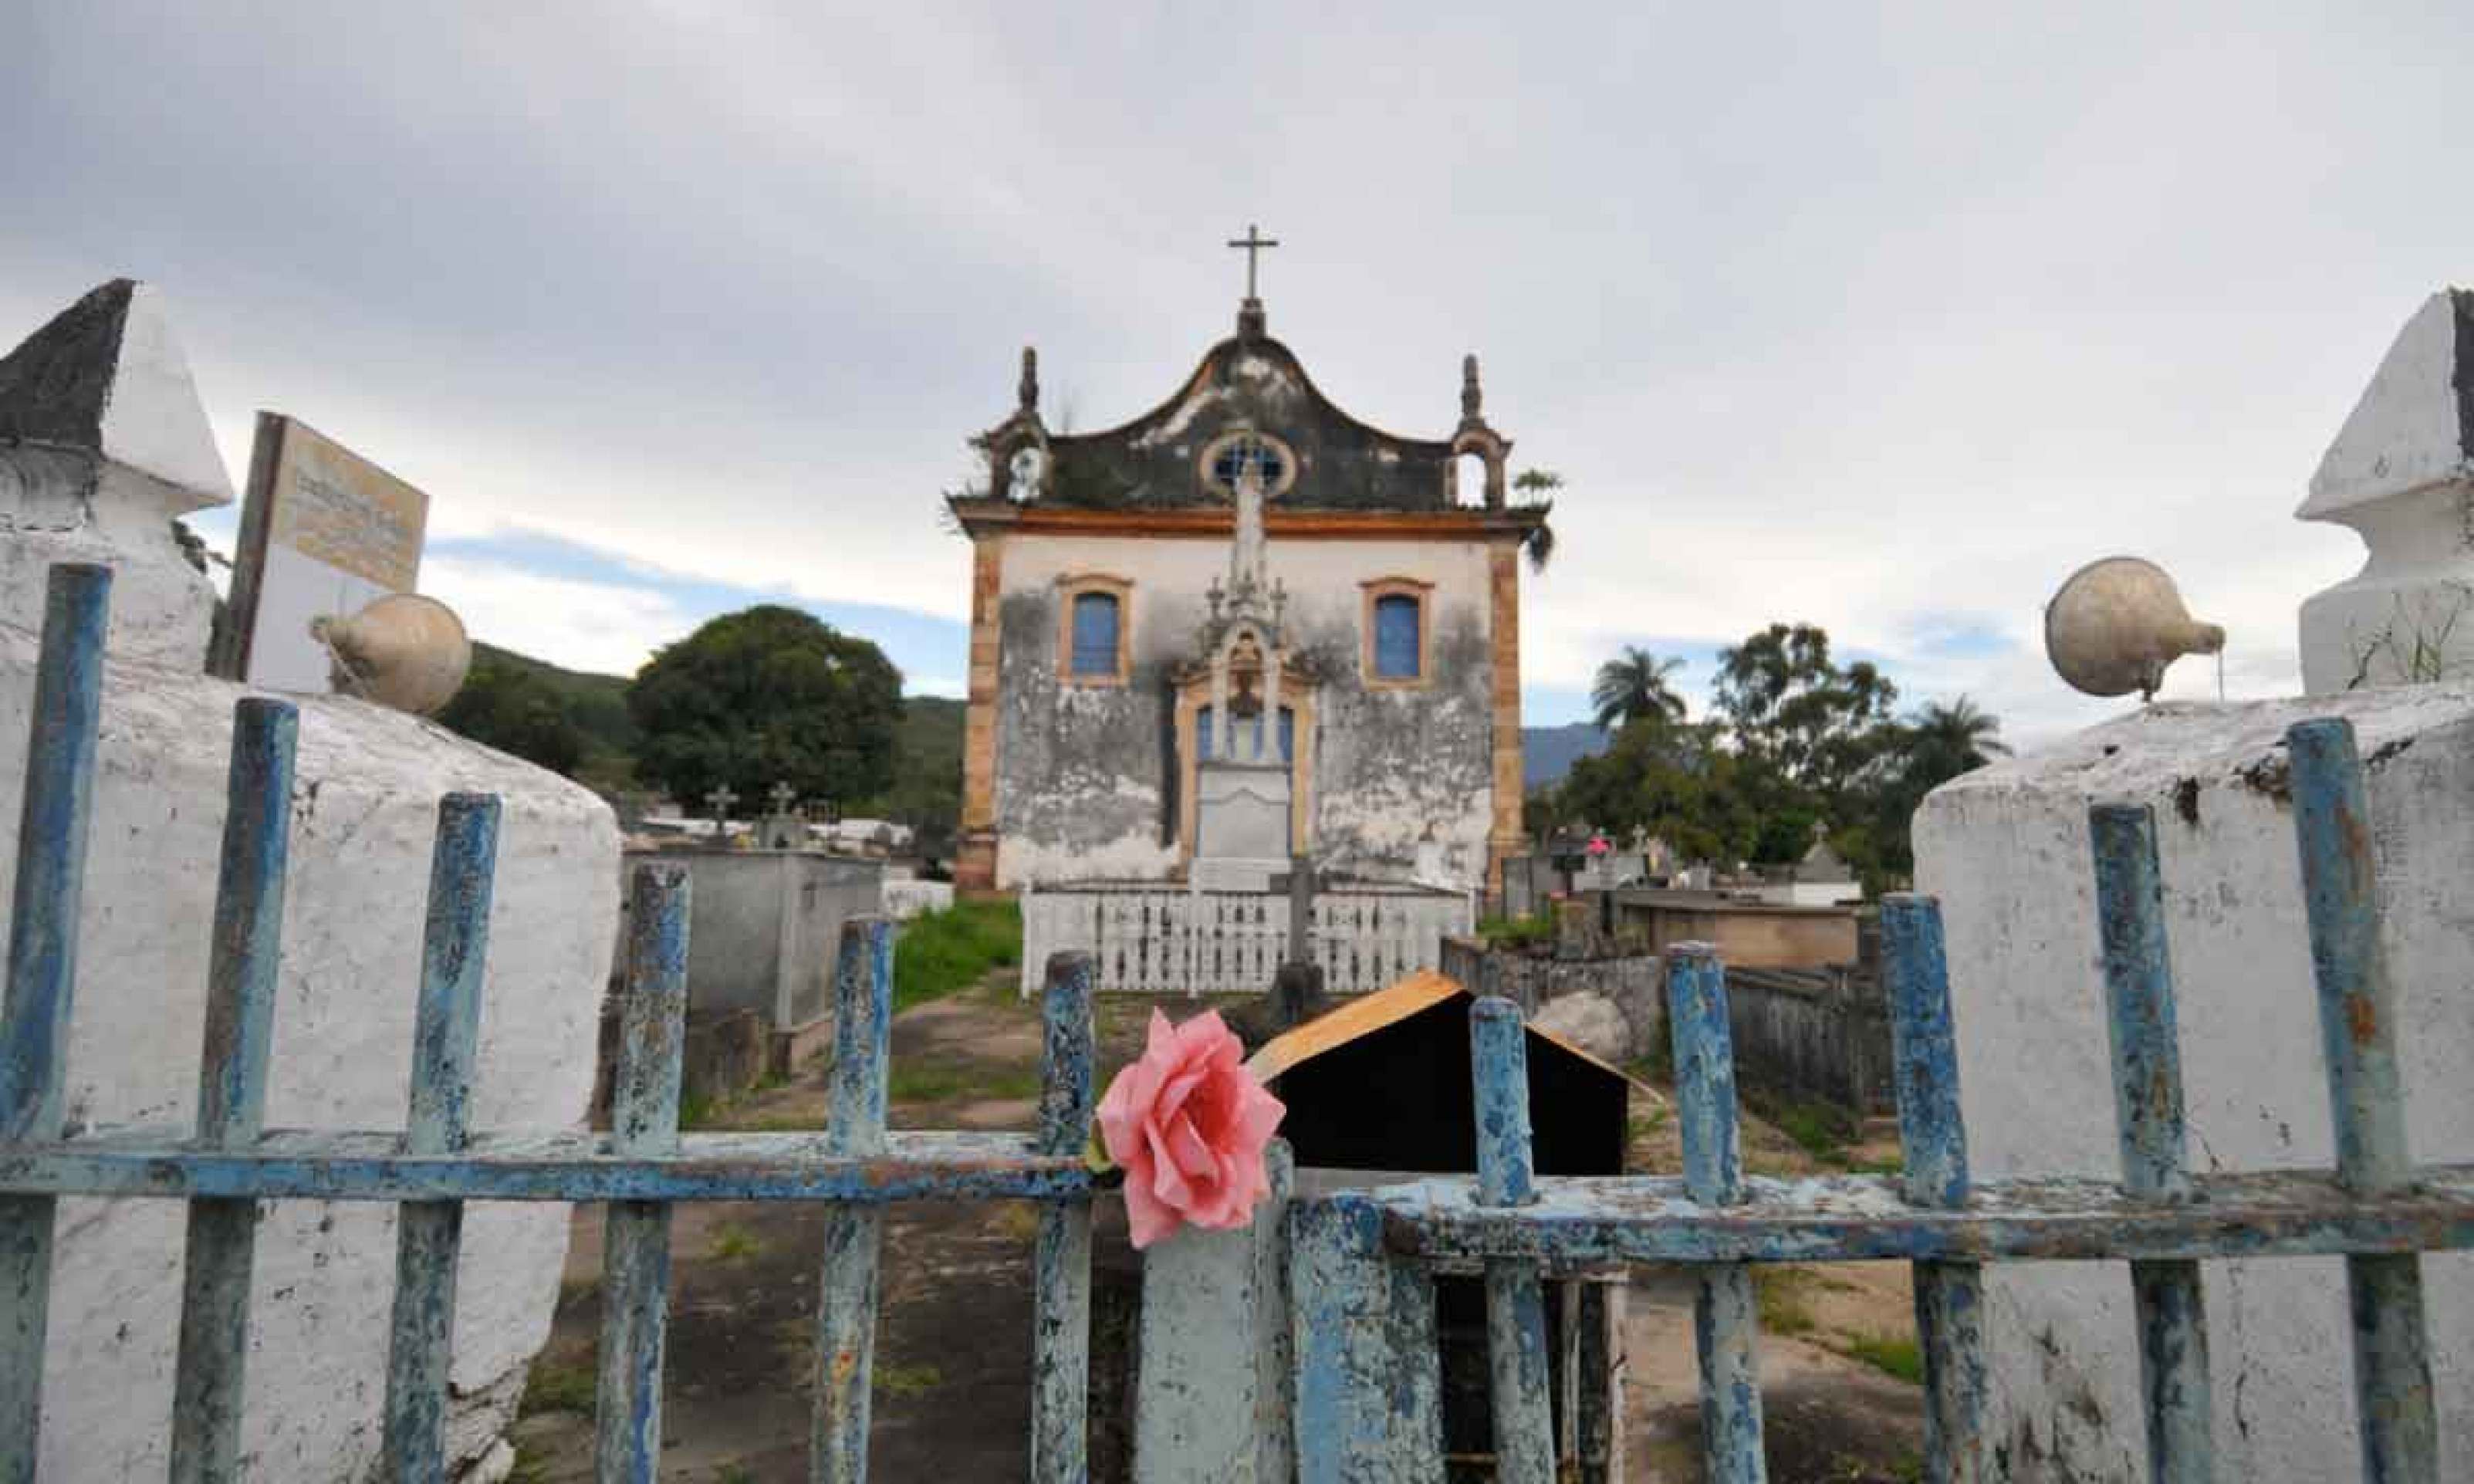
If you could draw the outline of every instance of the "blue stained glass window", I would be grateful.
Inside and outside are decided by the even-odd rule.
[[[1198,754],[1202,761],[1214,758],[1217,740],[1213,708],[1206,705],[1198,710],[1196,724]],[[1256,717],[1238,717],[1233,727],[1235,755],[1240,759],[1250,760],[1253,754],[1252,742],[1260,724],[1259,713]],[[1295,716],[1293,709],[1283,706],[1279,714],[1278,736],[1278,759],[1285,763],[1294,760]]]
[[[1076,595],[1073,600],[1071,667],[1073,674],[1114,676],[1118,671],[1120,609],[1117,595],[1088,592]]]
[[[1374,605],[1374,666],[1377,679],[1419,679],[1421,670],[1420,600],[1411,596],[1391,595],[1378,597]]]
[[[1257,474],[1265,491],[1275,490],[1287,467],[1278,450],[1259,438],[1242,435],[1221,450],[1214,460],[1213,476],[1224,488],[1233,491],[1246,472],[1249,469]]]

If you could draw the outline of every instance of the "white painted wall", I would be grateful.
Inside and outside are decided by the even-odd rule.
[[[2252,705],[2160,705],[1954,781],[1930,795],[1914,823],[1918,884],[1943,900],[1970,1150],[1979,1178],[2052,1174],[2119,1178],[2086,813],[2092,801],[2144,801],[2155,807],[2195,1170],[2330,1167],[2333,1148],[2290,805],[2278,796],[2284,727],[2316,714],[2352,717],[2366,755],[2390,964],[2404,994],[2400,1035],[2413,1155],[2426,1164],[2474,1157],[2474,686],[2427,686]],[[2002,1265],[1988,1274],[1996,1438],[2020,1484],[2145,1475],[2128,1272],[2117,1264]],[[2357,1469],[2348,1326],[2339,1260],[2212,1262],[2205,1267],[2222,1475],[2282,1480],[2354,1478]],[[2452,1253],[2424,1259],[2445,1478],[2474,1477],[2474,1256]]]

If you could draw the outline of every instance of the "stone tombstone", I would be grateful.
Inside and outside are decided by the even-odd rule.
[[[230,619],[212,669],[224,677],[288,692],[326,693],[331,689],[327,645],[310,632],[311,621],[325,616],[350,616],[379,596],[416,591],[429,500],[425,493],[295,418],[260,411],[231,583]]]

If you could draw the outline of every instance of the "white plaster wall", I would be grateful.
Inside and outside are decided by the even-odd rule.
[[[189,509],[201,501],[127,468],[65,450],[19,448],[0,450],[0,623],[34,632],[41,627],[49,567],[57,563],[104,563],[117,570],[109,641],[113,653],[195,671],[204,666],[215,598],[209,580],[182,555],[172,528],[173,509]]]
[[[1294,645],[1318,643],[1329,662],[1346,669],[1346,685],[1325,687],[1317,713],[1314,811],[1317,843],[1346,842],[1360,865],[1395,862],[1404,881],[1421,854],[1461,886],[1484,880],[1492,807],[1491,788],[1456,789],[1445,794],[1418,787],[1415,756],[1381,773],[1392,782],[1374,790],[1333,787],[1356,760],[1357,732],[1332,715],[1340,698],[1417,723],[1438,742],[1445,735],[1474,737],[1491,748],[1492,718],[1486,684],[1456,693],[1467,673],[1450,669],[1442,640],[1457,626],[1483,647],[1492,631],[1491,548],[1483,542],[1278,538],[1267,544],[1267,569],[1290,595],[1285,617]],[[1225,539],[1103,538],[1014,534],[1002,543],[1000,589],[1007,596],[1051,593],[1059,577],[1102,573],[1128,580],[1129,653],[1136,672],[1197,658],[1208,587],[1226,578],[1230,548]],[[1364,582],[1402,576],[1432,585],[1427,619],[1437,676],[1433,687],[1407,691],[1356,692],[1363,644]],[[1005,831],[999,840],[998,882],[1006,887],[1074,880],[1157,879],[1176,867],[1180,852],[1153,830],[1097,845],[1060,849]],[[1159,804],[1157,789],[1094,762],[1080,785]],[[1119,692],[1064,686],[1055,703],[1061,708],[1114,706]],[[997,749],[1006,755],[1006,728],[1044,723],[1007,708],[1000,713]],[[998,814],[1005,818],[1005,769],[1000,766]],[[1044,636],[1053,661],[1055,635]]]
[[[2424,1163],[2474,1158],[2474,688],[2450,685],[2233,706],[2160,705],[1947,785],[1929,797],[1914,822],[1919,886],[1943,901],[1970,1150],[1979,1178],[2049,1174],[2119,1178],[2086,813],[2092,801],[2146,801],[2155,808],[2187,1091],[2191,1162],[2199,1171],[2330,1166],[2333,1145],[2280,736],[2306,716],[2352,717],[2366,757],[2391,968],[2404,991],[2400,1035],[2413,1156]],[[2128,1272],[2119,1263],[2000,1266],[1988,1277],[1996,1438],[2012,1477],[2025,1483],[2143,1477],[2145,1464]],[[2352,1478],[2357,1471],[2349,1329],[2338,1259],[2207,1263],[2219,1457],[2225,1475],[2290,1480]],[[2442,1253],[2424,1260],[2442,1440],[2442,1477],[2474,1477],[2474,1256]]]
[[[585,1114],[617,912],[618,836],[610,810],[586,791],[418,719],[344,698],[303,698],[282,970],[272,1052],[268,1122],[273,1127],[401,1128],[435,800],[450,789],[493,791],[505,800],[473,1119],[474,1128],[576,1128]],[[109,668],[83,913],[65,1105],[78,1122],[191,1122],[232,704],[247,690],[116,655]],[[245,1472],[261,1478],[339,1479],[364,1477],[376,1466],[395,1246],[391,1205],[290,1201],[266,1205],[256,1260]],[[183,1240],[179,1203],[67,1201],[61,1207],[45,1383],[43,1478],[85,1482],[159,1476],[165,1466]],[[452,1378],[460,1399],[453,1431],[459,1457],[476,1457],[511,1414],[523,1365],[546,1340],[567,1243],[566,1206],[473,1205],[466,1217]],[[0,912],[13,869],[36,641],[12,609],[0,628],[0,811],[12,835],[0,857]],[[137,594],[139,574],[124,569],[114,600]]]

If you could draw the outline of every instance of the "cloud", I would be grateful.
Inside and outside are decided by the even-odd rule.
[[[969,606],[966,544],[939,526],[937,495],[968,476],[963,439],[1008,410],[1017,351],[1038,343],[1051,411],[1093,428],[1153,405],[1229,326],[1242,264],[1218,245],[1252,219],[1284,242],[1263,267],[1271,322],[1344,407],[1413,435],[1450,429],[1462,353],[1483,353],[1490,413],[1530,464],[1564,474],[1553,568],[1525,583],[1523,674],[1543,721],[1631,635],[1704,653],[1775,620],[1821,622],[1842,651],[1877,655],[1913,701],[1965,691],[2020,736],[2077,726],[2120,708],[2071,694],[2042,665],[2039,606],[2082,561],[2122,550],[2158,559],[2232,639],[2225,677],[2234,694],[2292,690],[2295,605],[2360,564],[2353,537],[2289,519],[2312,467],[2406,314],[2438,283],[2468,276],[2474,195],[2444,186],[2459,172],[2458,61],[2474,47],[2474,11],[2384,15],[2096,4],[2025,15],[1953,4],[1869,10],[1608,5],[1571,13],[1278,4],[1105,13],[946,5],[853,10],[742,4],[369,10],[340,47],[327,8],[35,7],[1,62],[0,325],[29,328],[113,272],[163,282],[235,473],[258,406],[298,414],[431,491],[442,541],[530,532],[662,574],[579,576],[527,549],[499,563],[593,589],[684,583],[958,626]],[[609,638],[500,574],[488,600],[578,653],[632,650],[661,609],[603,593]],[[961,655],[924,636],[907,669],[951,677]],[[2167,693],[2214,693],[2214,668],[2186,661]]]

